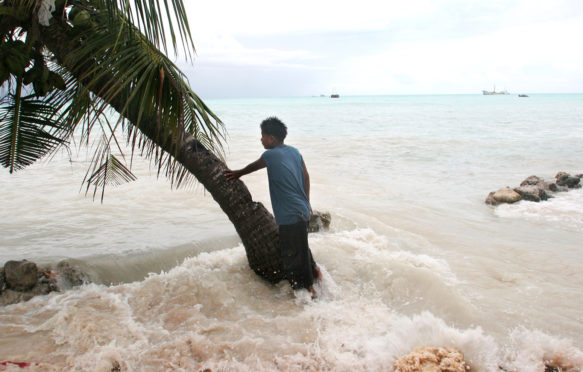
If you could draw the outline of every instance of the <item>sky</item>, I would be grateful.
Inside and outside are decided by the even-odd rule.
[[[185,3],[197,53],[193,61],[177,60],[178,64],[188,77],[193,90],[203,98],[258,98],[327,95],[426,94],[481,94],[481,90],[507,90],[511,93],[583,93],[583,0],[369,0],[297,0],[293,1],[261,0],[217,0],[209,1],[189,0]]]

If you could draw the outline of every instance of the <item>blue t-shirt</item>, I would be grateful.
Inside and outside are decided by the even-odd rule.
[[[297,149],[291,146],[283,145],[265,151],[262,155],[267,167],[270,194],[272,205],[277,225],[284,225],[293,224],[302,221],[308,221],[310,216],[310,205],[307,198],[303,168],[303,160],[301,155]]]

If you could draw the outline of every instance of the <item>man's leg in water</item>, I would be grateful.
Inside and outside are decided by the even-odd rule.
[[[321,279],[321,274],[314,261],[308,245],[307,232],[307,222],[299,222],[299,223],[288,225],[281,225],[279,229],[280,234],[281,252],[285,274],[293,289],[307,288],[314,295],[313,285],[314,279]]]

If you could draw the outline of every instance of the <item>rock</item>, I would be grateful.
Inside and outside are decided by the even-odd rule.
[[[308,232],[317,232],[321,230],[325,230],[328,229],[331,221],[331,216],[329,212],[324,212],[314,211],[309,221],[308,228]]]
[[[508,187],[505,187],[500,189],[492,194],[492,199],[497,203],[493,205],[496,205],[502,203],[514,203],[522,199],[521,195],[512,189]]]
[[[523,181],[521,182],[520,186],[538,185],[543,184],[544,184],[544,180],[541,178],[537,176],[533,175],[528,177]]]
[[[36,286],[32,290],[33,293],[37,295],[42,295],[47,294],[54,291],[60,291],[59,287],[57,283],[57,279],[52,271],[45,271],[41,273],[41,276]]]
[[[539,194],[539,188],[535,186],[520,186],[522,187],[515,188],[514,191],[521,195],[522,199],[524,200],[536,202],[540,202],[542,200],[541,199],[538,194]]]
[[[569,188],[566,186],[560,186],[555,183],[551,183],[550,185],[549,183],[549,190],[553,191],[554,192],[565,192],[569,191]]]
[[[30,300],[33,296],[45,295],[55,291],[65,290],[89,282],[88,276],[74,267],[67,261],[60,262],[57,266],[57,270],[54,270],[50,267],[39,268],[35,263],[25,260],[21,261],[8,261],[0,271],[0,305],[7,305]]]
[[[29,300],[36,296],[49,294],[49,293],[57,290],[55,282],[51,283],[51,282],[46,281],[37,283],[31,290],[25,291],[19,291],[11,289],[6,289],[0,296],[0,306],[4,306],[21,302],[24,302]]]
[[[454,348],[432,347],[423,346],[415,349],[409,354],[401,357],[396,360],[393,367],[395,372],[439,372],[443,371],[452,372],[466,372],[471,370],[469,363],[464,360],[464,356],[462,352]]]
[[[549,199],[553,197],[552,195],[547,192],[547,190],[543,189],[539,189],[539,196],[542,201],[548,200]]]
[[[4,272],[7,288],[17,291],[21,291],[22,292],[27,291],[33,288],[39,279],[39,272],[36,264],[23,259],[22,261],[9,261],[4,264]]]
[[[87,275],[71,265],[68,261],[62,261],[57,264],[57,270],[56,275],[57,277],[58,287],[62,289],[69,289],[74,286],[79,286],[85,283],[89,282]]]
[[[570,175],[566,172],[560,171],[555,175],[555,179],[557,179],[565,175]]]
[[[538,202],[542,200],[548,200],[549,196],[546,191],[542,188],[538,186],[532,185],[523,186],[513,189],[519,194],[520,194],[523,200]]]
[[[569,188],[579,188],[581,187],[580,182],[580,178],[578,177],[571,176],[570,174],[563,172],[559,172],[556,176],[556,184],[559,186],[565,186]]]
[[[491,205],[495,206],[499,204],[498,201],[495,200],[494,197],[495,192],[490,192],[485,201],[485,203]]]
[[[9,261],[5,263],[4,269],[0,271],[0,301],[1,306],[7,305],[30,300],[32,298],[39,295],[45,295],[51,292],[58,290],[56,279],[45,272],[41,272],[36,264],[26,260],[20,261]]]

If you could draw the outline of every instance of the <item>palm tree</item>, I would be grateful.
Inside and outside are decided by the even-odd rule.
[[[187,79],[166,55],[168,48],[178,50],[180,39],[185,55],[192,56],[194,49],[182,0],[173,0],[169,8],[161,6],[157,0],[90,0],[31,0],[0,0],[0,81],[2,96],[0,103],[0,163],[12,173],[71,143],[74,135],[81,135],[82,142],[87,144],[97,130],[100,141],[84,182],[96,192],[100,189],[102,199],[105,184],[135,179],[125,162],[118,134],[123,133],[133,156],[136,149],[150,159],[177,185],[194,176],[208,191],[233,223],[245,247],[250,266],[258,275],[274,283],[283,278],[279,249],[278,229],[273,217],[261,203],[254,202],[247,188],[241,181],[229,182],[224,177],[225,164],[221,159],[224,128],[220,120],[189,87]],[[113,156],[113,150],[122,153],[121,157]],[[119,118],[112,120],[112,112]]]

